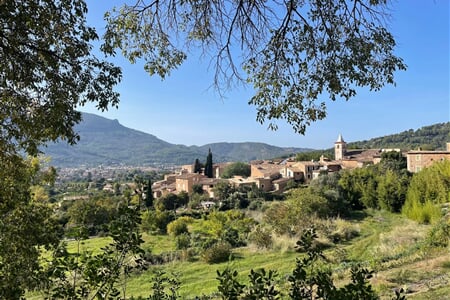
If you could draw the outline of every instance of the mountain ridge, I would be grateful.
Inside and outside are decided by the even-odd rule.
[[[190,164],[198,158],[201,162],[206,156],[210,148],[213,154],[215,162],[234,161],[248,161],[258,159],[266,159],[288,155],[300,152],[312,150],[308,148],[281,147],[255,142],[245,142],[235,143],[225,142],[213,143],[200,146],[187,146],[179,144],[172,144],[159,138],[154,135],[123,126],[117,119],[113,120],[89,113],[83,113],[83,120],[75,126],[75,130],[80,136],[80,140],[76,145],[70,146],[63,142],[53,143],[42,149],[43,153],[52,158],[52,164],[59,167],[71,167],[105,165],[156,166]]]

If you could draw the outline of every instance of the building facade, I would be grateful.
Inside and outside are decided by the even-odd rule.
[[[444,160],[450,160],[450,145],[449,141],[446,145],[446,151],[427,151],[419,150],[411,151],[407,152],[407,168],[409,172],[415,173],[420,171],[424,168],[431,166],[433,163],[438,162]]]

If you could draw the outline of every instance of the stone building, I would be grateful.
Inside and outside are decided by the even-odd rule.
[[[441,161],[445,159],[450,160],[450,142],[446,142],[446,151],[433,151],[415,150],[407,152],[406,157],[407,155],[407,167],[408,171],[413,172],[418,172],[424,168],[428,167],[437,161]]]

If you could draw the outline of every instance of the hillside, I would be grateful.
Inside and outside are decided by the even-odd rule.
[[[357,142],[348,143],[349,148],[367,149],[386,148],[399,148],[403,150],[411,150],[420,147],[425,150],[444,150],[446,142],[450,142],[450,122],[445,123],[440,123],[423,127],[416,130],[411,129],[399,133]]]
[[[247,161],[255,159],[266,159],[309,150],[301,148],[283,148],[260,143],[217,143],[200,146],[175,145],[162,140],[153,135],[125,127],[116,120],[107,119],[93,114],[83,113],[83,121],[75,127],[81,138],[77,145],[71,146],[64,143],[51,144],[41,150],[47,155],[52,157],[52,162],[55,166],[64,167],[107,165],[151,165],[155,166],[188,164],[194,162],[197,157],[202,162],[206,157],[209,147],[212,150],[215,162],[230,161]]]

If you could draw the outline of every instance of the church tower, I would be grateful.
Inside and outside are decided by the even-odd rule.
[[[335,143],[335,147],[334,145],[335,151],[335,160],[342,160],[346,152],[346,144],[341,134],[340,133],[336,142]]]

